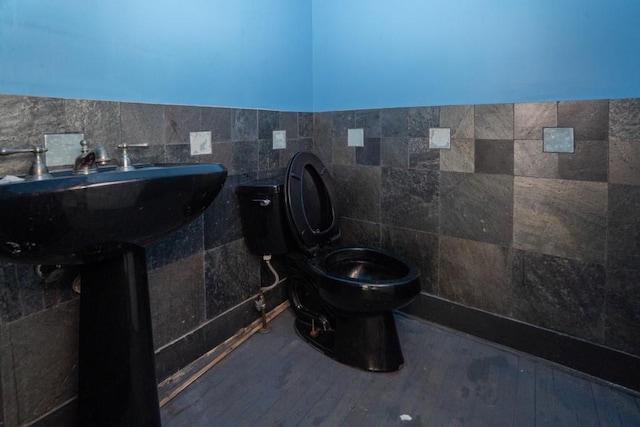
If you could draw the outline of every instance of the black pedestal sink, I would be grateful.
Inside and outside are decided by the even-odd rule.
[[[18,182],[0,185],[0,257],[13,262],[35,264],[81,264],[82,283],[80,317],[79,380],[79,425],[156,426],[160,425],[144,246],[176,230],[202,213],[220,192],[227,176],[227,170],[220,164],[154,164],[123,172],[108,168],[86,175],[74,175],[69,171],[54,172],[52,179]]]

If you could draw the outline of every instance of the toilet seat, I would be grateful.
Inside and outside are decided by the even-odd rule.
[[[288,165],[285,177],[285,202],[288,221],[295,241],[305,253],[315,255],[323,245],[333,242],[339,238],[340,234],[339,214],[335,202],[336,198],[334,186],[327,169],[320,159],[310,152],[298,152],[293,156]]]

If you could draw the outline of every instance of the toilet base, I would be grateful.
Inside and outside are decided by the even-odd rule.
[[[364,370],[376,372],[393,372],[402,368],[404,360],[392,311],[372,315],[344,316],[337,316],[335,330],[323,331],[318,329],[317,334],[312,334],[312,326],[298,318],[295,322],[296,331],[306,341],[323,353],[344,364]]]
[[[393,313],[389,311],[372,315],[361,315],[344,317],[339,315],[336,319],[336,330],[334,347],[335,359],[345,364],[369,371],[384,372],[398,371],[403,365],[404,361],[398,336]]]

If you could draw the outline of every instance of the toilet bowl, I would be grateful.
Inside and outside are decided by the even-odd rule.
[[[296,330],[301,337],[327,355],[350,366],[371,371],[394,371],[400,369],[404,362],[392,312],[410,303],[420,291],[419,270],[413,263],[397,255],[381,249],[363,246],[339,247],[340,221],[332,180],[324,164],[311,152],[298,152],[290,160],[283,180],[258,182],[237,187],[243,232],[247,246],[252,252],[263,255],[279,256],[287,267],[287,286],[289,298],[296,315]]]

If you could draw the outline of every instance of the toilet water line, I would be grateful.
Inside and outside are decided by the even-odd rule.
[[[271,258],[271,254],[267,254],[262,256],[265,263],[273,275],[274,277],[274,283],[268,286],[260,288],[259,295],[258,299],[254,301],[256,309],[261,313],[262,323],[262,329],[259,331],[262,333],[267,333],[271,331],[267,324],[266,309],[266,299],[264,293],[271,290],[284,281],[286,277],[281,279],[278,273],[270,262]]]
[[[261,287],[260,290],[262,292],[268,291],[274,288],[278,285],[286,280],[286,277],[281,279],[278,273],[270,262],[271,258],[271,254],[267,254],[262,256],[265,263],[274,276],[274,280],[273,284],[265,287]]]

